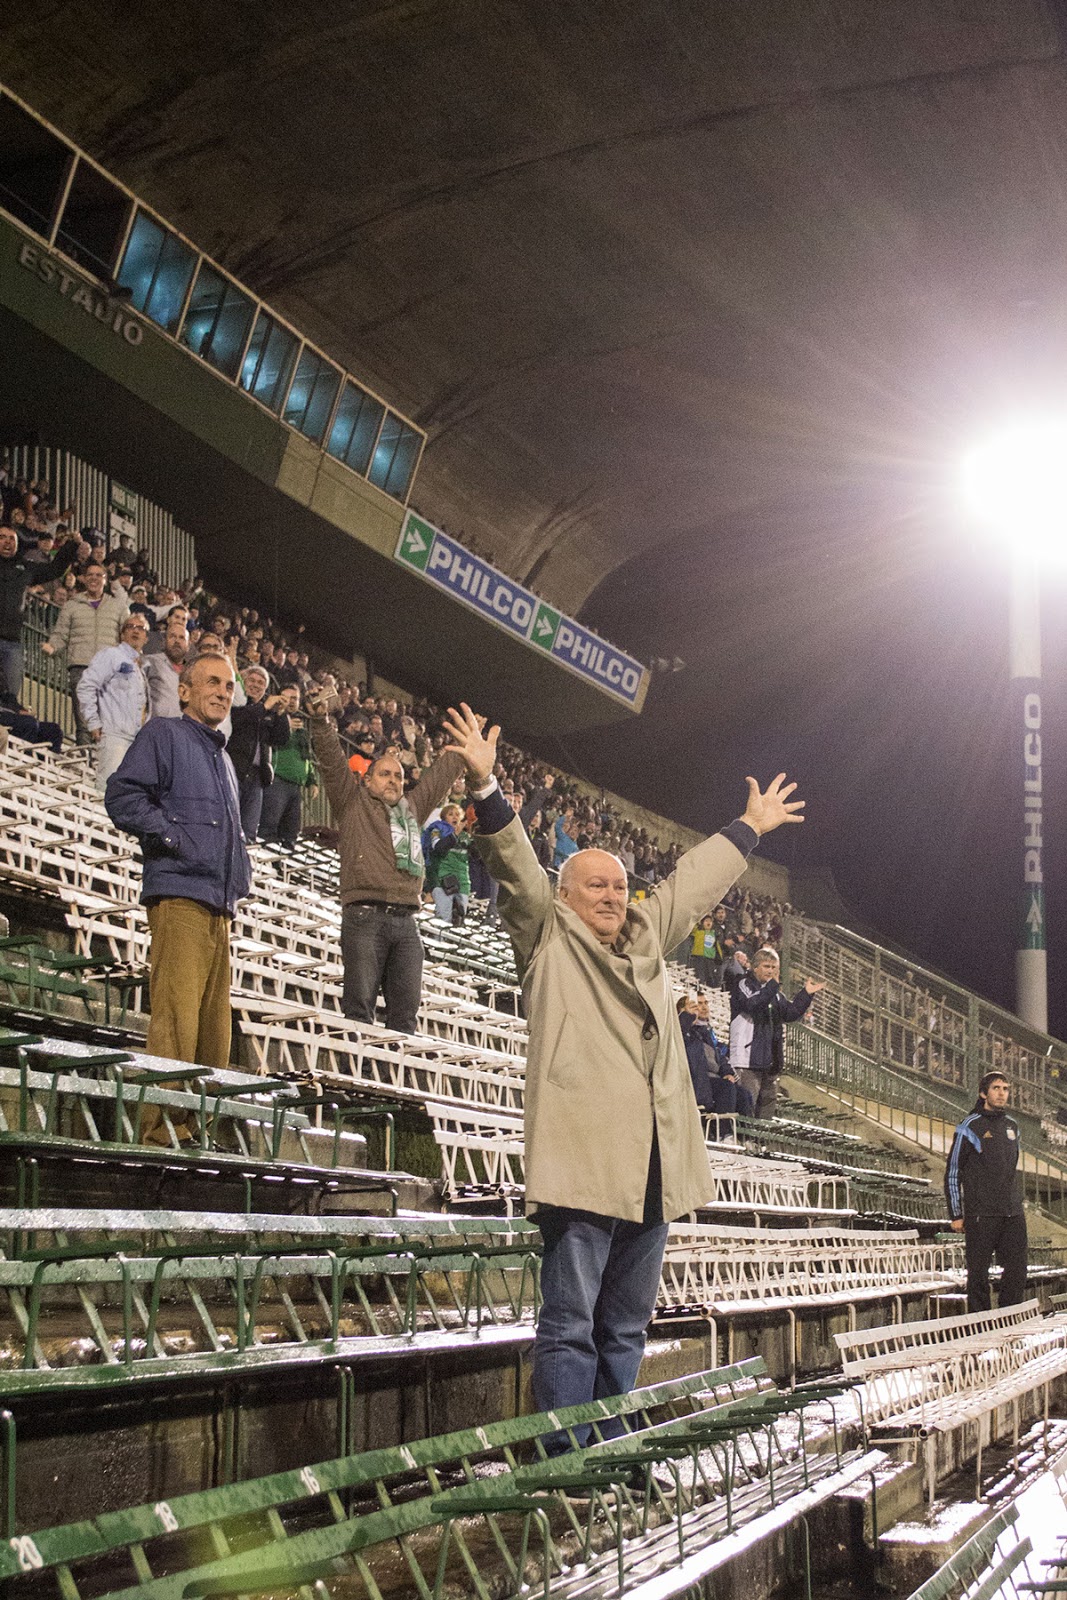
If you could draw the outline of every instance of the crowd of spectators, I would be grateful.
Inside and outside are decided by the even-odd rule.
[[[148,683],[148,714],[178,715],[177,679],[182,663],[206,651],[223,651],[239,679],[228,737],[242,729],[232,748],[242,791],[242,813],[247,837],[292,846],[301,830],[301,799],[315,793],[318,778],[304,723],[303,700],[309,690],[322,686],[334,696],[332,715],[351,769],[359,775],[387,749],[397,754],[410,789],[447,744],[442,709],[422,698],[405,701],[390,693],[379,694],[351,671],[308,647],[303,626],[286,628],[260,610],[212,594],[197,576],[175,587],[160,580],[147,549],[125,534],[110,543],[100,529],[79,526],[75,506],[60,507],[46,482],[28,482],[0,467],[3,523],[16,529],[22,561],[42,566],[42,577],[26,591],[59,608],[45,651],[62,659],[68,673],[79,742],[91,742],[77,686],[95,653],[117,645],[127,615],[143,615],[149,629],[140,660]],[[673,871],[683,847],[631,820],[606,799],[582,792],[577,784],[514,747],[501,744],[497,772],[502,791],[523,819],[542,865],[556,869],[572,851],[595,846],[621,858],[636,893],[646,892]],[[755,947],[780,943],[784,906],[746,890],[733,891],[727,902],[729,936]],[[441,915],[463,910],[470,890],[492,901],[492,887],[482,879],[468,885],[457,845],[439,874],[450,886],[435,898]],[[77,539],[72,558],[61,574],[53,572],[57,553]],[[473,819],[463,815],[448,822],[460,839]],[[256,706],[252,734],[243,707]],[[269,759],[273,782],[261,783]]]

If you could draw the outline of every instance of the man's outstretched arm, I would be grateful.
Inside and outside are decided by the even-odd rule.
[[[664,949],[670,949],[686,936],[709,905],[716,905],[744,870],[746,860],[761,836],[785,824],[802,823],[805,801],[793,799],[797,784],[786,782],[786,773],[779,773],[763,792],[753,777],[746,778],[748,797],[743,815],[681,857],[672,875],[653,890],[645,904]]]
[[[521,821],[501,794],[494,775],[499,727],[493,727],[483,734],[484,719],[479,719],[464,702],[458,711],[450,708],[444,724],[452,742],[447,748],[463,758],[480,831],[473,843],[500,887],[499,912],[513,942],[521,974],[533,953],[553,904],[552,886],[541,867]]]

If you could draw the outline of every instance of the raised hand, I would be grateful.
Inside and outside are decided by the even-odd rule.
[[[329,716],[331,695],[324,686],[315,686],[305,694],[304,708],[307,715],[314,721],[323,721]],[[282,696],[275,696],[271,699],[276,703],[280,702]]]
[[[820,981],[809,977],[805,982],[804,987],[807,993],[814,995],[824,990],[827,986],[825,981]]]
[[[758,835],[769,833],[784,823],[802,823],[805,819],[802,813],[806,803],[801,800],[794,801],[788,800],[797,787],[796,783],[786,783],[786,773],[779,773],[762,793],[757,782],[751,775],[746,778],[749,792],[746,808],[742,818]]]
[[[448,708],[443,726],[451,741],[446,747],[447,751],[460,754],[464,759],[470,784],[477,789],[486,786],[493,774],[496,762],[496,753],[500,730],[499,726],[494,726],[484,735],[485,719],[477,716],[465,702],[461,702],[460,709]]]

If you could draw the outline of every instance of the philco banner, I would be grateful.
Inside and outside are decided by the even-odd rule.
[[[646,668],[552,607],[409,510],[403,523],[394,558],[420,572],[422,576],[489,620],[546,653],[572,671],[632,707],[640,701]]]

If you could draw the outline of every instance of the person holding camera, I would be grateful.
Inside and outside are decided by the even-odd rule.
[[[304,719],[300,712],[301,697],[299,688],[292,686],[281,691],[277,698],[278,708],[288,725],[288,738],[273,749],[273,780],[263,792],[261,831],[261,842],[278,845],[289,851],[294,850],[302,825],[302,797],[306,790],[309,800],[318,795],[318,777],[314,758]]]

